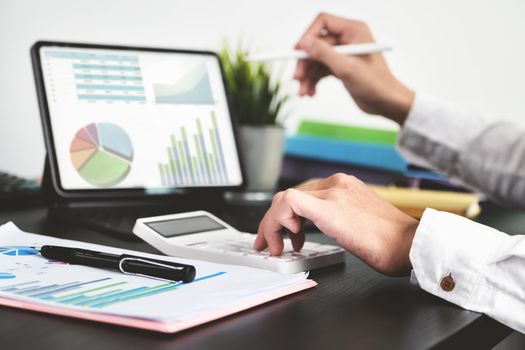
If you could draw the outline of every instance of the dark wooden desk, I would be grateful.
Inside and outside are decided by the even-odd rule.
[[[376,273],[348,253],[345,264],[315,271],[310,276],[320,284],[317,288],[299,293],[229,317],[175,335],[167,335],[2,307],[0,309],[0,349],[148,349],[350,349],[424,349],[433,347],[446,348],[490,348],[510,334],[510,329],[485,316],[459,308],[410,285],[407,278],[389,278]],[[150,252],[156,251],[142,242],[124,242],[86,229],[62,227],[56,224],[49,225],[45,207],[38,208],[0,213],[0,222],[13,221],[22,229],[26,231]],[[511,212],[491,206],[485,210],[481,220],[514,233],[521,227],[525,227],[525,214],[517,211]],[[329,242],[321,233],[309,233],[307,239],[318,242]],[[509,226],[510,216],[514,226]]]

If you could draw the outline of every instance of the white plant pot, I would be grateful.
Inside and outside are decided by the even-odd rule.
[[[278,126],[238,126],[239,145],[242,158],[245,168],[246,181],[247,185],[243,196],[245,200],[264,200],[271,199],[276,188],[280,176],[283,157],[283,152],[285,136],[284,128]]]

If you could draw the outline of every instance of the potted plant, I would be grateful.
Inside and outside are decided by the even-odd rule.
[[[288,99],[287,95],[283,93],[282,85],[279,80],[272,76],[270,68],[267,64],[259,62],[251,62],[247,60],[248,51],[241,48],[234,52],[225,44],[220,53],[220,58],[223,66],[226,85],[230,99],[230,105],[232,116],[238,125],[238,133],[242,159],[245,165],[247,186],[244,193],[236,194],[235,197],[246,200],[267,200],[272,198],[281,170],[285,135],[284,129],[280,123],[282,119],[282,108]]]

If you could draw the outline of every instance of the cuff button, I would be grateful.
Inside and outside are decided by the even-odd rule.
[[[455,282],[452,276],[451,277],[451,273],[449,273],[449,274],[441,279],[440,285],[441,289],[447,292],[449,292],[453,290],[455,286]]]

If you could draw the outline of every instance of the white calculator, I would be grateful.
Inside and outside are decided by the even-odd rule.
[[[291,243],[290,239],[284,239],[284,250],[281,256],[270,256],[267,251],[258,252],[252,249],[256,235],[240,232],[205,210],[182,213],[137,219],[133,231],[136,235],[166,255],[185,258],[204,260],[219,263],[241,265],[287,273],[294,273],[313,269],[344,262],[345,251],[338,246],[306,242],[300,252],[294,252]]]

